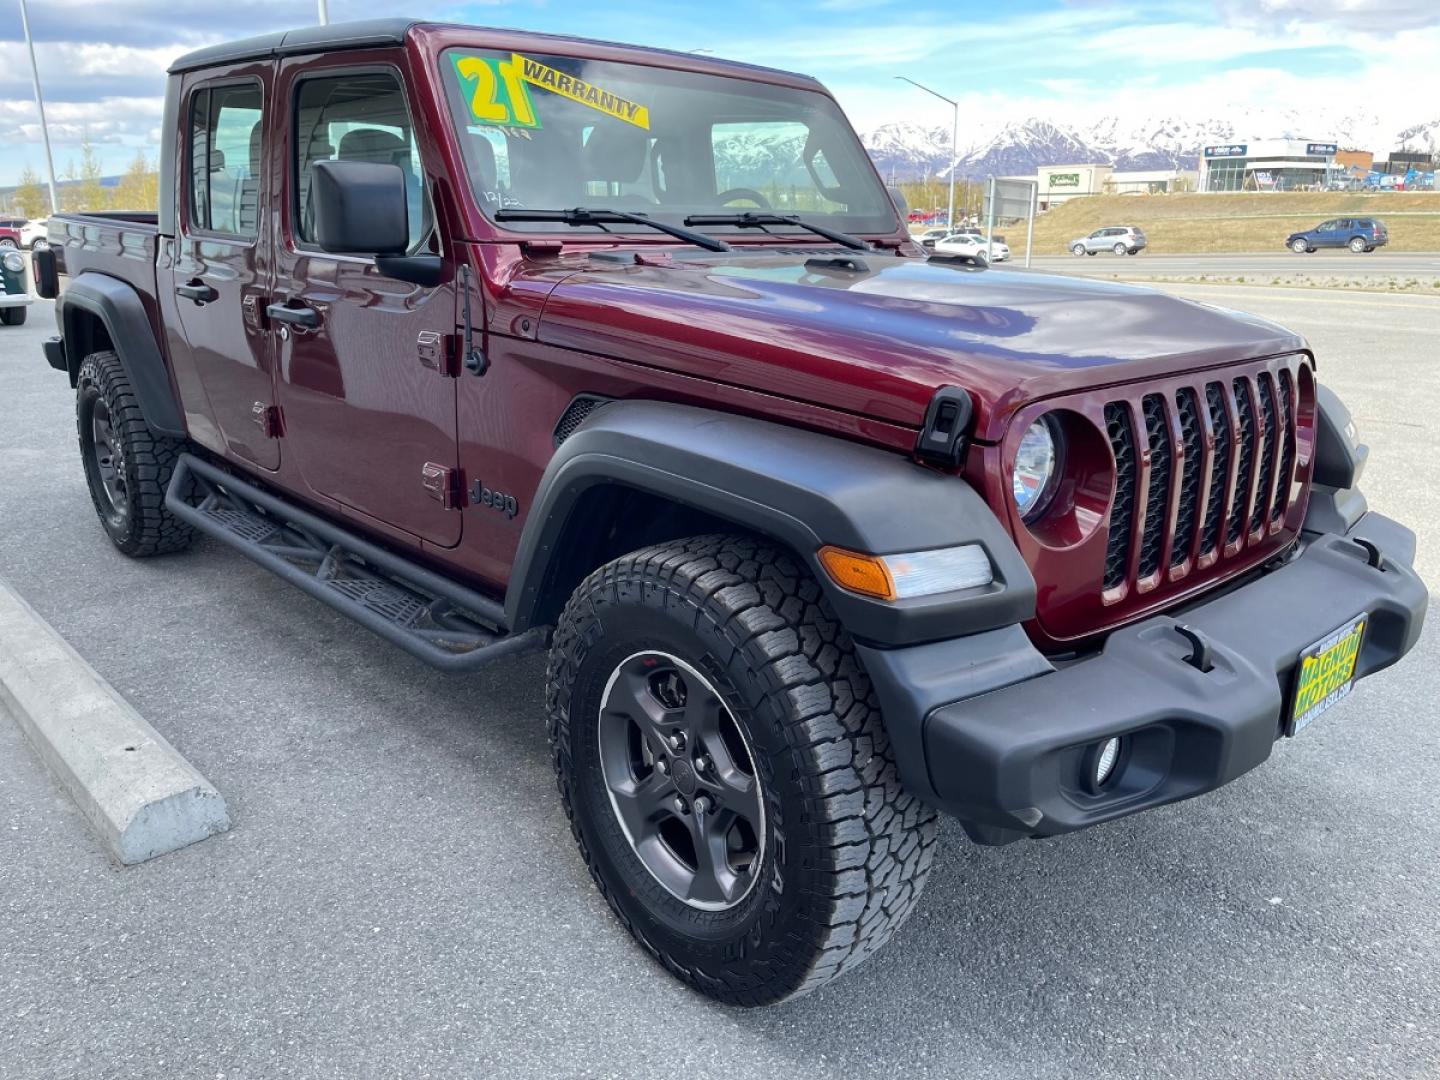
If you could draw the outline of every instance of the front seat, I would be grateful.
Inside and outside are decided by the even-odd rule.
[[[581,179],[585,183],[597,181],[620,184],[633,184],[640,180],[645,170],[650,148],[649,136],[645,131],[619,121],[596,125],[585,142],[580,157]],[[638,194],[631,194],[604,197],[602,201],[608,205],[649,207],[655,205],[653,200]]]
[[[428,215],[421,182],[414,172],[410,145],[399,136],[381,129],[367,128],[348,132],[340,139],[336,155],[338,160],[397,165],[404,173],[411,247],[429,231]]]

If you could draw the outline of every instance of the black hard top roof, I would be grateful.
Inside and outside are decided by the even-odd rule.
[[[325,50],[393,46],[403,44],[406,34],[420,20],[392,18],[319,25],[277,32],[201,48],[181,56],[167,69],[173,74],[215,65]]]
[[[213,45],[184,54],[169,66],[169,74],[176,74],[212,66],[315,52],[395,46],[403,45],[410,30],[417,26],[453,26],[458,29],[486,30],[479,27],[432,22],[413,18],[389,18],[345,22],[299,28]],[[506,30],[500,32],[549,41],[614,46],[638,53],[682,58],[697,68],[727,67],[758,72],[768,72],[815,83],[813,77],[746,63],[650,47],[618,44],[574,37],[524,31]]]

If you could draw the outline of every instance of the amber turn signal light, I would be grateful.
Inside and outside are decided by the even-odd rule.
[[[818,557],[822,566],[835,583],[848,590],[887,601],[896,599],[897,595],[892,575],[883,561],[877,557],[858,553],[832,546],[825,546],[819,550]]]

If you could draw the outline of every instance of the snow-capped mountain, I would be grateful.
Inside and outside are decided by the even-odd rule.
[[[989,123],[985,131],[961,118],[958,176],[970,178],[1033,173],[1038,165],[1108,163],[1123,171],[1195,166],[1203,145],[1280,138],[1316,140],[1371,150],[1381,155],[1402,147],[1424,153],[1440,152],[1440,116],[1397,129],[1364,110],[1346,115],[1312,115],[1298,109],[1248,105],[1217,117],[1105,116],[1076,123],[1057,118],[1031,117]],[[885,124],[862,134],[862,140],[883,175],[901,180],[948,174],[951,133],[947,127],[930,127],[904,122]]]

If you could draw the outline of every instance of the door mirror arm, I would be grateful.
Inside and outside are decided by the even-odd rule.
[[[374,263],[379,271],[389,277],[424,287],[434,287],[443,281],[443,257],[437,254],[391,255],[375,255]]]

